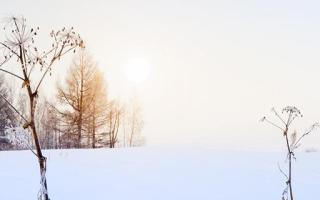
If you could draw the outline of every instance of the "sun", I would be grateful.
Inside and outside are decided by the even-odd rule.
[[[150,72],[148,62],[144,59],[132,59],[128,61],[125,67],[125,73],[127,80],[135,84],[139,84],[145,81],[148,77]]]

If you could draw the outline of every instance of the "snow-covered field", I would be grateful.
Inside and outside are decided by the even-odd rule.
[[[102,199],[123,200],[131,199],[136,200],[232,200],[236,199],[247,200],[266,200],[281,199],[281,193],[284,186],[283,178],[278,169],[277,162],[283,163],[284,157],[275,152],[226,151],[222,151],[203,148],[198,149],[190,148],[147,148],[119,149],[80,150],[60,150],[44,151],[48,159],[48,173],[49,193],[52,200],[98,200]],[[30,151],[17,151],[15,152],[0,152],[0,176],[1,200],[31,200],[36,198],[39,187],[39,177],[36,159]],[[300,153],[294,167],[294,188],[297,200],[320,199],[320,153]]]

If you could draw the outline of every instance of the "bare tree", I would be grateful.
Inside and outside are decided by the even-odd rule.
[[[59,144],[58,135],[58,115],[55,111],[52,106],[52,102],[51,104],[44,98],[40,98],[37,105],[38,107],[36,114],[36,125],[39,131],[39,138],[41,146],[44,149],[49,149],[58,148]]]
[[[120,106],[118,102],[114,101],[113,101],[109,103],[109,107],[107,117],[107,121],[109,132],[108,130],[109,140],[109,147],[111,148],[115,148],[115,146],[118,141],[118,135],[121,118],[122,113],[123,109]]]
[[[103,75],[97,68],[94,75],[94,79],[91,84],[92,84],[92,92],[93,98],[89,108],[89,115],[91,116],[89,120],[88,135],[88,146],[90,146],[90,135],[91,137],[91,146],[92,148],[96,148],[96,143],[97,145],[98,140],[97,136],[101,136],[104,128],[105,128],[106,124],[106,116],[108,107],[108,103],[106,85],[105,81],[103,77]]]
[[[70,137],[72,137],[77,144],[76,147],[81,148],[83,145],[83,139],[86,138],[88,147],[96,148],[96,136],[103,125],[105,125],[105,118],[107,107],[107,98],[105,85],[103,76],[96,66],[91,57],[85,52],[81,51],[79,55],[74,59],[66,80],[66,84],[62,87],[58,87],[58,99],[63,109],[58,109],[64,122],[66,128],[64,132]]]
[[[141,132],[143,127],[142,110],[140,103],[138,101],[137,97],[134,97],[131,102],[131,104],[127,106],[127,111],[126,113],[127,117],[126,117],[128,125],[129,137],[129,143],[130,147],[137,146],[141,146],[143,143],[143,137],[141,136]]]
[[[290,200],[294,200],[293,190],[292,185],[292,163],[293,159],[296,159],[295,154],[295,150],[301,145],[301,141],[308,135],[316,128],[319,127],[319,123],[315,123],[298,138],[296,130],[290,136],[290,129],[292,124],[294,120],[302,116],[300,110],[295,107],[291,106],[286,106],[282,111],[282,116],[272,107],[272,111],[278,120],[280,124],[270,121],[266,116],[261,119],[262,122],[266,122],[274,127],[278,128],[282,132],[285,139],[285,143],[287,151],[288,169],[286,173],[279,167],[280,172],[285,176],[286,180],[286,186],[282,194],[282,200],[288,200],[290,195]]]
[[[35,39],[39,32],[39,27],[33,28],[29,28],[26,24],[26,19],[23,17],[10,17],[3,28],[5,38],[0,43],[1,50],[3,55],[0,59],[0,71],[12,76],[22,81],[22,86],[27,92],[29,100],[29,110],[27,122],[22,126],[26,129],[30,129],[35,147],[39,165],[41,177],[41,187],[38,198],[47,200],[49,199],[47,187],[46,172],[46,159],[42,153],[35,122],[35,115],[37,100],[39,89],[43,82],[46,76],[51,74],[52,69],[55,63],[61,59],[61,57],[70,52],[74,51],[78,47],[84,47],[83,42],[79,35],[74,32],[73,28],[69,29],[63,28],[57,31],[52,31],[50,35],[52,39],[51,47],[47,50],[41,51],[35,41]]]

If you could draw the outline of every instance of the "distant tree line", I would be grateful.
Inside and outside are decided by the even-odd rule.
[[[65,80],[57,85],[57,94],[50,101],[43,97],[38,98],[37,107],[35,114],[35,124],[37,128],[41,147],[45,149],[88,148],[94,148],[109,147],[107,148],[142,146],[145,142],[141,132],[143,125],[141,106],[136,97],[133,97],[129,103],[122,103],[116,99],[112,99],[108,94],[107,84],[102,72],[101,72],[92,58],[85,50],[80,50],[74,57],[67,73]],[[17,108],[20,113],[25,113],[29,108],[27,101],[27,95],[23,91],[16,93],[12,92],[12,88],[4,76],[0,76],[0,94],[5,98],[0,98],[0,150],[14,150],[27,148],[23,145],[13,145],[8,139],[7,134],[20,134],[22,133],[8,130],[24,125],[18,114],[13,109],[10,104]],[[33,147],[32,138],[27,141]]]

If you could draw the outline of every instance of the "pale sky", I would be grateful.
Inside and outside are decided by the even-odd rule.
[[[172,0],[153,1],[147,0],[103,0],[99,1],[61,0],[50,1],[38,0],[1,0],[0,16],[17,15],[25,15],[29,24],[40,26],[41,41],[50,30],[72,25],[83,37],[91,54],[105,74],[112,95],[126,98],[135,90],[139,95],[143,105],[145,126],[143,131],[149,146],[158,145],[203,145],[210,148],[275,149],[280,148],[283,143],[281,135],[277,130],[259,122],[260,117],[268,113],[271,117],[270,108],[274,106],[279,109],[287,105],[294,105],[301,109],[305,117],[297,123],[297,130],[302,131],[314,122],[320,120],[320,93],[318,92],[320,84],[320,25],[319,3],[315,1],[232,1],[196,0],[192,1]],[[128,62],[135,59],[145,60],[149,66],[149,78],[140,84],[132,86],[125,77],[124,69]],[[63,77],[64,69],[71,62],[67,59],[64,63],[59,65],[53,78],[47,80],[47,84],[55,85],[54,77]],[[316,131],[314,135],[309,138],[305,147],[313,147],[320,148],[320,131]]]

